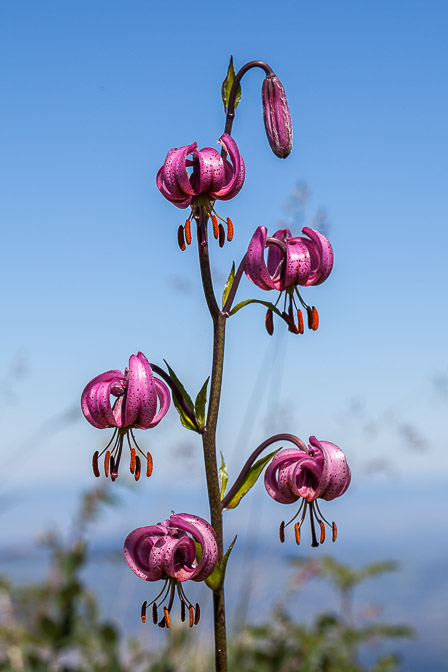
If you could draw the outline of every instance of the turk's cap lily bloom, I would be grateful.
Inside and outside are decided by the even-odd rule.
[[[310,329],[317,330],[318,322],[317,310],[307,305],[300,294],[298,286],[318,285],[324,282],[330,274],[333,266],[333,250],[327,238],[318,231],[308,227],[301,229],[305,236],[293,237],[288,228],[278,230],[273,237],[268,237],[266,227],[260,226],[256,230],[250,242],[246,256],[245,269],[246,275],[256,286],[265,291],[276,290],[285,294],[285,304],[283,308],[283,316],[292,331],[303,334],[303,316],[295,300],[295,295],[308,315],[308,324]],[[297,311],[298,327],[295,327],[293,313]],[[266,261],[264,252],[268,249]]]
[[[169,617],[176,590],[181,604],[181,617],[184,621],[187,610],[189,614],[190,627],[199,621],[200,613],[199,605],[193,606],[186,596],[181,584],[188,580],[203,581],[209,577],[215,568],[218,557],[218,550],[214,531],[210,524],[200,517],[190,514],[182,513],[173,515],[162,523],[136,529],[128,535],[124,543],[124,553],[127,564],[137,576],[147,581],[164,580],[163,588],[154,600],[148,604],[145,600],[142,606],[142,622],[146,621],[146,610],[152,606],[152,616],[154,624],[158,622],[158,609],[165,601],[167,605],[163,609],[163,616],[158,625],[162,627],[169,627],[170,623]],[[196,543],[200,548],[200,560],[197,559]]]
[[[262,86],[262,94],[263,114],[266,132],[270,147],[276,156],[280,158],[286,158],[292,151],[293,138],[291,118],[287,101],[283,86],[278,77],[272,74],[266,77]]]
[[[167,412],[170,404],[170,394],[166,384],[154,377],[151,367],[145,355],[140,352],[136,355],[131,355],[128,368],[123,372],[116,370],[108,371],[97,376],[86,385],[81,398],[81,405],[84,416],[95,427],[101,429],[115,427],[112,438],[101,454],[105,453],[105,472],[107,477],[110,473],[113,481],[118,475],[118,469],[121,457],[124,438],[126,437],[131,451],[130,469],[137,481],[140,475],[140,457],[136,454],[138,450],[148,462],[147,475],[152,472],[152,459],[149,452],[145,457],[136,442],[132,429],[147,429],[156,426]],[[99,454],[96,450],[93,460],[94,475],[99,476],[98,462]],[[112,405],[111,396],[116,398]]]
[[[180,225],[178,231],[178,244],[182,251],[191,243],[191,222],[196,213],[196,206],[201,205],[205,210],[206,215],[212,219],[214,236],[218,239],[221,248],[224,244],[226,235],[222,224],[218,222],[218,218],[227,225],[227,241],[233,240],[233,225],[229,217],[225,221],[214,211],[214,201],[219,200],[229,200],[238,194],[243,185],[245,176],[245,165],[236,143],[230,135],[224,133],[218,141],[231,160],[223,159],[216,149],[208,147],[198,150],[196,142],[183,147],[170,149],[164,163],[158,172],[156,180],[157,186],[164,197],[179,208],[191,207],[191,212],[184,225]]]
[[[269,495],[278,502],[287,504],[302,500],[299,510],[287,524],[283,522],[280,527],[280,539],[284,541],[284,528],[292,522],[301,514],[300,521],[295,524],[296,541],[300,544],[300,529],[309,509],[312,535],[312,546],[318,546],[315,528],[316,521],[320,528],[320,544],[325,540],[325,523],[332,529],[334,542],[337,535],[337,529],[335,523],[330,524],[323,516],[316,500],[320,498],[329,501],[344,494],[350,484],[351,473],[344,454],[335,444],[324,441],[319,441],[312,435],[307,452],[296,448],[282,450],[274,457],[265,472],[265,487]]]

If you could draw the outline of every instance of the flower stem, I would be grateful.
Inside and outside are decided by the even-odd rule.
[[[198,226],[201,232],[198,245],[200,268],[204,293],[209,311],[213,321],[213,355],[209,401],[206,425],[202,435],[203,443],[204,461],[211,520],[211,524],[215,531],[218,550],[218,563],[222,562],[224,552],[223,537],[222,511],[216,453],[216,432],[222,383],[225,337],[226,316],[219,309],[214,292],[210,268],[207,239],[207,215],[204,208],[200,207]],[[227,657],[224,586],[222,585],[213,592],[215,644],[215,666],[216,672],[227,672]]]
[[[226,114],[226,119],[225,130],[224,132],[230,135],[232,128],[235,115],[235,103],[238,87],[241,80],[245,73],[251,68],[258,67],[264,70],[267,76],[273,76],[274,73],[268,64],[262,61],[251,61],[242,66],[236,75],[232,85],[231,92],[230,92],[228,108]]]

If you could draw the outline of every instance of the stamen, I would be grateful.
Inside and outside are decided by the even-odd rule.
[[[325,540],[326,534],[325,530],[325,526],[323,522],[323,521],[318,520],[321,529],[320,542],[320,544],[323,544]]]
[[[183,622],[185,621],[186,611],[186,606],[184,601],[182,598],[181,603],[181,621]]]
[[[297,311],[298,326],[298,330],[300,334],[303,334],[304,332],[304,321],[302,312],[299,308]]]
[[[147,467],[146,476],[149,477],[150,477],[153,471],[153,460],[151,455],[148,451],[147,454]]]
[[[111,455],[110,462],[111,481],[115,481],[118,476],[118,465],[121,454],[120,450],[117,461],[115,461],[115,459],[113,455]]]
[[[198,603],[196,603],[195,610],[195,616],[194,623],[196,626],[199,622],[200,618],[200,607]]]
[[[145,623],[146,621],[146,615],[147,601],[144,601],[141,608],[141,619],[142,623]]]
[[[281,315],[288,326],[288,330],[293,333],[299,333],[299,332],[294,322],[290,317],[284,310]]]
[[[135,448],[131,448],[130,450],[131,454],[130,467],[130,471],[133,475],[135,471],[136,461],[136,452]]]
[[[164,618],[166,626],[168,629],[170,626],[170,619],[168,609],[165,607],[163,611],[164,611]]]
[[[225,242],[225,231],[223,226],[220,222],[218,229],[219,227],[219,246],[222,248],[224,246]]]
[[[140,477],[141,471],[141,461],[139,456],[137,454],[136,456],[136,463],[134,475],[135,481],[138,481]]]
[[[218,222],[216,215],[211,215],[211,217],[213,228],[213,234],[215,239],[218,239],[219,235],[219,231]]]
[[[190,245],[192,240],[191,230],[190,219],[187,219],[185,223],[184,229],[185,233],[185,239],[187,244]]]
[[[312,547],[318,547],[319,545],[318,541],[317,540],[315,526],[315,519],[314,521],[315,515],[316,515],[314,511],[313,502],[309,502],[308,505],[309,505],[310,513],[311,530],[312,534]]]
[[[152,609],[152,619],[154,624],[157,624],[158,618],[157,606],[155,602],[154,603]]]
[[[337,527],[335,522],[333,522],[332,525],[332,541],[335,542],[337,538]]]
[[[98,463],[99,452],[95,450],[92,461],[92,466],[95,477],[99,477],[100,473]]]
[[[230,218],[227,218],[227,225],[228,229],[227,234],[227,241],[230,242],[231,242],[233,238],[234,232],[233,224]]]
[[[285,532],[284,534],[285,523],[283,520],[281,524],[280,523],[279,534],[281,543],[284,543],[285,539]]]
[[[266,315],[265,322],[265,326],[267,331],[269,335],[272,335],[274,331],[273,318],[273,311],[270,309],[268,309]]]
[[[300,545],[300,524],[298,523],[296,523],[294,527],[295,535],[295,537],[297,545]]]
[[[108,450],[105,455],[104,462],[104,468],[105,476],[108,477],[109,475],[109,466],[111,455],[110,451]]]
[[[178,243],[179,247],[183,252],[186,248],[185,240],[184,235],[184,229],[182,225],[180,225],[178,229]]]
[[[190,628],[193,627],[194,623],[194,609],[192,605],[189,608],[189,626]]]
[[[308,325],[309,329],[316,331],[319,325],[319,316],[317,311],[314,305],[311,309],[308,305],[307,309],[308,319]]]

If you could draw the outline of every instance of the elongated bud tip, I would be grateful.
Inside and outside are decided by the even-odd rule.
[[[274,75],[270,75],[263,80],[262,91],[262,99],[264,120],[267,137],[271,148],[275,155],[280,158],[287,158],[292,149],[292,124],[288,105],[283,86],[280,80]]]

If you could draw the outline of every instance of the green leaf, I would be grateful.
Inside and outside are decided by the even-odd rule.
[[[206,585],[212,590],[217,590],[224,582],[227,563],[231,552],[237,539],[237,534],[231,543],[224,556],[221,563],[217,563],[212,573],[205,581]]]
[[[282,318],[282,314],[277,308],[274,304],[266,301],[254,299],[249,299],[244,301],[243,301],[238,304],[231,310],[229,314],[232,315],[239,311],[242,308],[251,303],[255,303],[263,305],[274,312],[280,317]]]
[[[181,424],[188,429],[193,431],[198,432],[198,430],[194,423],[186,413],[179,402],[173,393],[172,399],[176,409],[179,413]],[[188,404],[191,410],[192,415],[194,413],[193,408],[194,408],[193,403],[191,398],[180,381],[175,374],[173,370],[165,360],[164,360],[169,372],[169,374],[173,381],[179,389],[182,395]]]
[[[221,453],[221,465],[219,469],[220,492],[220,496],[221,500],[223,499],[226,491],[228,480],[228,473],[227,469],[222,452]]]
[[[281,449],[278,449],[257,461],[249,470],[243,482],[238,490],[226,507],[226,509],[232,509],[236,508],[242,499],[255,484],[264,468],[267,464],[277,453]]]
[[[225,285],[222,297],[222,305],[223,309],[226,302],[231,289],[232,288],[235,276],[235,264],[233,261],[232,266],[232,267]]]
[[[209,376],[204,383],[196,398],[194,407],[195,417],[200,429],[203,430],[205,426],[205,408],[207,400],[207,388],[209,380]]]
[[[226,77],[222,83],[221,92],[224,107],[226,113],[228,108],[229,102],[230,94],[235,77],[235,72],[233,64],[233,56],[231,56],[229,65]],[[235,110],[241,99],[241,87],[242,86],[238,85],[234,108]]]

